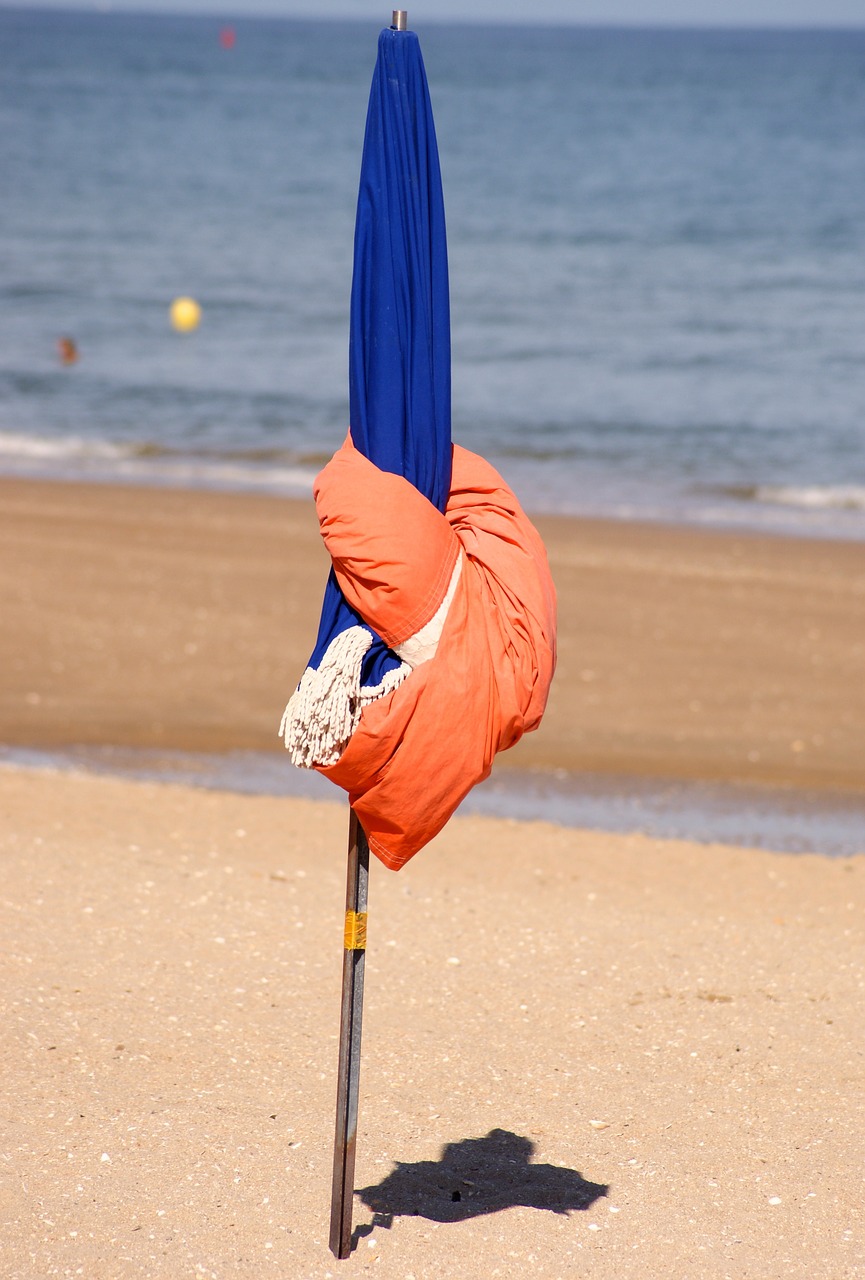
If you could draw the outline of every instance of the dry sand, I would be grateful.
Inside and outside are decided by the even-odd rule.
[[[309,1277],[366,1272],[388,1277],[794,1277],[833,1280],[865,1274],[863,1135],[865,1131],[865,859],[829,860],[570,832],[549,826],[463,818],[398,875],[373,867],[357,1187],[376,1187],[399,1165],[423,1165],[368,1197],[394,1220],[361,1237],[352,1260],[336,1264],[327,1249],[346,820],[338,806],[22,771],[3,775],[3,1018],[2,1273],[4,1277]],[[363,1231],[374,1217],[359,1200],[354,1221]]]
[[[458,819],[399,875],[373,867],[356,1206],[358,1250],[342,1264],[327,1252],[346,831],[344,807],[9,768],[0,771],[0,1000],[4,1031],[0,1053],[0,1276],[7,1277],[321,1277],[370,1271],[383,1277],[743,1277],[865,1277],[865,859],[801,857],[480,819]],[[208,750],[270,746],[285,696],[310,650],[325,565],[309,504],[244,497],[5,482],[0,487],[0,741],[16,744],[113,743]],[[544,524],[562,601],[562,661],[546,726],[517,750],[519,762],[865,790],[865,547],[553,520]]]

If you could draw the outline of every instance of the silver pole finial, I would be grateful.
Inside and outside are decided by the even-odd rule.
[[[407,31],[407,10],[394,10],[392,20],[392,29],[399,31]]]

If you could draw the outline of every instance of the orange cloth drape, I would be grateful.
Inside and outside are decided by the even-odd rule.
[[[515,497],[494,468],[479,456],[454,445],[451,490],[444,516],[404,478],[380,470],[353,447],[350,438],[316,479],[315,496],[321,531],[343,593],[364,620],[392,647],[401,644],[429,621],[443,602],[458,556],[463,555],[461,574],[434,658],[416,668],[396,690],[365,707],[358,726],[338,762],[318,770],[347,790],[374,853],[391,869],[399,869],[441,829],[470,789],[489,774],[493,757],[540,723],[555,666],[556,598],[543,543]]]

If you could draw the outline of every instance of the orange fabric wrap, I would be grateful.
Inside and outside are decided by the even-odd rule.
[[[348,441],[318,476],[314,490],[321,531],[345,597],[390,646],[401,644],[429,621],[443,602],[460,549],[464,552],[462,571],[434,659],[421,665],[392,693],[367,706],[339,762],[318,770],[347,791],[374,852],[390,869],[399,869],[441,829],[470,789],[490,773],[493,757],[540,723],[555,666],[556,598],[545,550],[538,534],[495,469],[480,457],[454,445],[451,491],[444,516],[405,479],[379,470]]]
[[[315,480],[314,493],[321,531],[344,597],[391,648],[401,644],[430,620],[443,600],[459,550],[459,542],[437,508],[404,478],[381,470],[355,449],[349,439]]]

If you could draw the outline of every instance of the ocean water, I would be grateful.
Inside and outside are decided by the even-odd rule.
[[[428,72],[442,161],[450,249],[454,437],[494,460],[531,510],[653,518],[865,538],[865,33],[494,28],[417,26]],[[342,440],[347,420],[347,320],[357,176],[378,25],[237,20],[231,49],[219,41],[224,19],[0,10],[0,472],[308,492],[314,470]],[[168,323],[169,302],[183,293],[201,302],[201,327],[181,336]],[[80,359],[66,367],[57,356],[60,336],[73,337]]]

